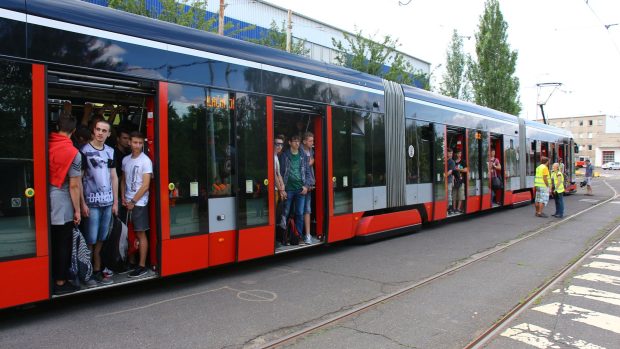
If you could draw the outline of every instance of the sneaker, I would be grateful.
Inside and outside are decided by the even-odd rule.
[[[93,277],[96,282],[103,285],[108,285],[113,283],[113,281],[111,278],[104,275],[103,272],[100,271],[93,274]]]
[[[98,285],[94,278],[89,279],[89,280],[82,283],[83,284],[85,288],[92,288],[97,286]]]
[[[66,282],[62,285],[60,285],[54,284],[54,288],[53,291],[54,295],[63,295],[75,292],[79,290],[79,288],[69,282]]]
[[[109,269],[106,266],[102,271],[104,275],[108,277],[112,277],[114,274],[114,272]]]
[[[128,277],[133,278],[135,278],[143,276],[147,274],[148,270],[144,267],[138,266],[137,268],[130,273],[129,272]]]
[[[310,236],[306,236],[304,240],[304,243],[308,245],[311,245],[312,244],[312,240],[311,240]]]

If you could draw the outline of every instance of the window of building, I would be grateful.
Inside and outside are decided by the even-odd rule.
[[[579,126],[583,126],[583,121],[579,121]]]
[[[577,126],[578,124],[578,122],[577,121],[573,121],[572,124],[572,126]]]
[[[593,138],[593,133],[588,133],[588,137],[589,139]]]
[[[588,120],[588,126],[592,126],[593,124],[593,120]]]
[[[599,119],[598,121],[598,125],[600,126],[603,125],[603,119]]]
[[[592,146],[590,143],[588,146],[588,150],[592,150]]]
[[[580,133],[579,136],[579,138],[585,138],[585,134],[584,133]]]
[[[615,152],[613,151],[603,151],[602,154],[602,158],[603,163],[610,162],[614,162],[615,160]]]

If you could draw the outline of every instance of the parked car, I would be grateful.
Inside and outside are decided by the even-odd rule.
[[[602,165],[602,169],[619,170],[620,170],[620,162],[607,162]]]

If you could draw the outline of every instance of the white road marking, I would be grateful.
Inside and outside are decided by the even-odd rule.
[[[601,254],[599,255],[594,256],[591,258],[602,259],[607,259],[611,260],[620,261],[620,255],[605,254]]]
[[[616,247],[612,246],[610,247],[609,247],[605,250],[616,252],[620,252],[620,247]]]
[[[565,345],[581,349],[604,349],[606,348],[580,340],[575,340],[570,336],[565,336],[559,333],[553,333],[553,340],[562,344],[562,347],[548,339],[552,334],[550,330],[530,324],[523,323],[512,327],[503,332],[501,335],[524,343],[541,349],[554,348],[561,348]]]
[[[593,262],[585,265],[583,266],[593,268],[602,269],[614,271],[620,271],[620,264],[609,263],[601,262]]]
[[[553,303],[533,308],[533,310],[552,315],[574,315],[570,320],[583,323],[620,334],[620,317],[615,316],[594,311],[587,309],[559,303],[559,302]]]
[[[585,202],[596,203],[600,201],[601,200],[593,199],[580,199],[579,201]]]
[[[604,291],[586,287],[572,285],[567,288],[564,292],[569,295],[574,296],[579,296],[584,298],[603,302],[615,305],[620,305],[620,294],[611,292]]]
[[[616,204],[620,204],[620,201],[611,201],[610,203]]]
[[[580,275],[574,277],[578,279],[597,282],[601,282],[613,285],[620,286],[620,277],[619,277],[608,275],[597,273],[588,273]]]

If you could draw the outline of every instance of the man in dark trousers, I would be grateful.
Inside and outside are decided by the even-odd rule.
[[[81,219],[80,204],[80,199],[82,195],[81,176],[81,155],[74,146],[70,138],[76,127],[76,119],[69,113],[64,113],[59,119],[56,132],[52,132],[49,137],[49,183],[50,209],[52,257],[52,277],[54,281],[54,294],[59,295],[77,291],[78,287],[68,282],[68,273],[71,262],[73,227],[80,224]]]

